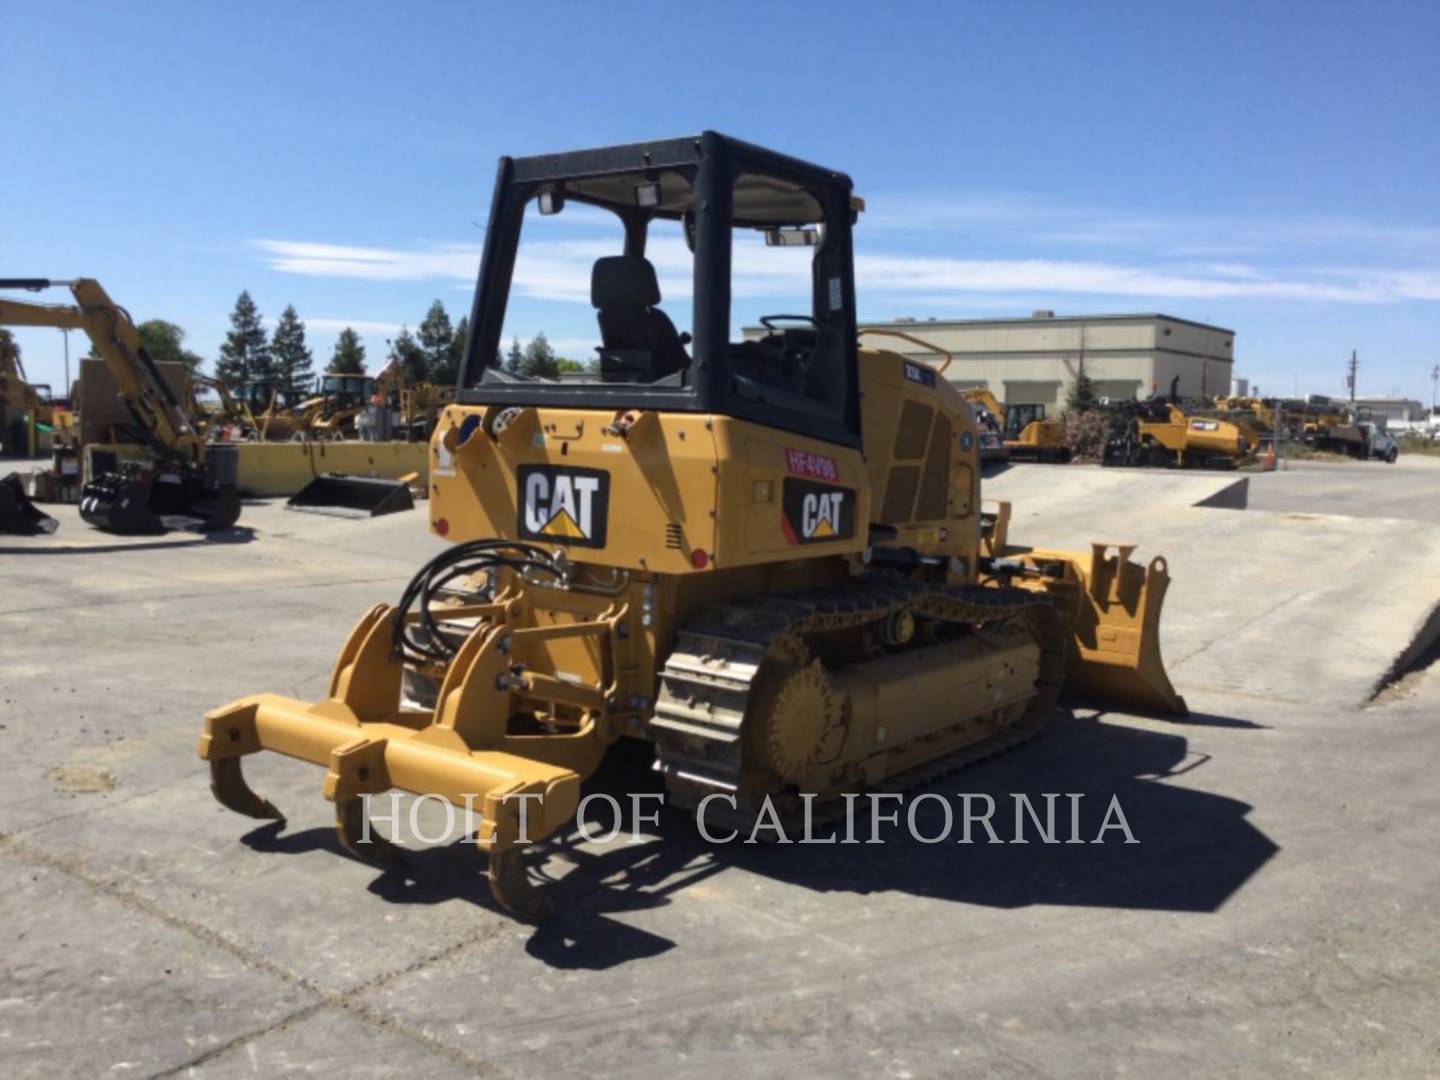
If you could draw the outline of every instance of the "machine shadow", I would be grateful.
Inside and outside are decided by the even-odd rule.
[[[600,970],[663,953],[677,944],[610,916],[664,906],[678,892],[733,867],[818,893],[902,893],[950,902],[1013,909],[1039,904],[1205,913],[1217,911],[1280,848],[1247,820],[1250,804],[1171,782],[1205,767],[1210,758],[1191,751],[1183,733],[1107,724],[1086,714],[1061,719],[1031,743],[908,794],[897,825],[880,824],[873,844],[864,800],[859,801],[853,843],[710,843],[700,835],[692,816],[675,809],[661,812],[660,824],[631,830],[632,797],[664,792],[644,743],[619,743],[585,786],[586,794],[609,796],[620,808],[619,819],[605,798],[586,808],[592,834],[604,834],[618,823],[620,835],[609,843],[585,843],[577,826],[537,847],[531,869],[559,893],[559,920],[534,930],[525,948],[551,967]],[[391,903],[432,904],[459,899],[496,911],[481,876],[485,858],[467,841],[408,852],[405,864],[380,871],[368,890]],[[329,827],[286,834],[267,824],[243,838],[254,849],[279,854],[327,849],[348,858]],[[977,821],[963,844],[964,794],[979,816],[993,800],[991,823],[999,843]],[[1047,793],[1056,795],[1052,844],[1042,836]],[[905,821],[916,800],[915,825],[918,836],[935,839],[950,829],[946,840],[929,844],[911,835]],[[1259,726],[1208,715],[1191,721],[1240,728]],[[843,822],[814,830],[819,839],[843,829]],[[1026,795],[1039,823],[1011,796]],[[1112,800],[1135,842],[1128,843]],[[711,833],[724,836],[730,829],[715,822]],[[659,804],[652,799],[641,808],[649,814]]]
[[[29,547],[17,546],[0,546],[0,554],[37,555],[48,556],[109,554],[183,548],[216,544],[232,544],[249,543],[255,539],[255,529],[242,526],[235,526],[226,529],[195,535],[187,539],[146,541],[139,542],[77,546],[50,545]]]
[[[896,825],[880,825],[874,845],[864,801],[858,802],[853,844],[707,843],[684,813],[669,813],[664,822],[665,863],[696,875],[731,866],[820,892],[899,892],[956,902],[1006,908],[1060,904],[1202,913],[1215,911],[1280,849],[1247,820],[1250,804],[1168,782],[1205,766],[1210,758],[1192,752],[1184,735],[1072,718],[1058,722],[1039,738],[1002,756],[909,793]],[[648,846],[624,846],[585,856],[567,883],[595,882],[587,904],[603,910],[644,906],[635,889],[658,900],[676,890],[667,879],[653,892],[635,873],[655,872]],[[962,843],[965,808],[967,794],[977,816],[993,801],[992,824],[998,843],[976,821],[969,844]],[[637,774],[609,793],[623,800],[628,792],[660,789]],[[1054,842],[1044,842],[1045,793],[1055,794]],[[933,839],[949,832],[945,841],[928,843],[912,836],[906,823],[910,804],[917,802],[914,818],[917,835]],[[1130,843],[1111,808],[1115,801],[1136,843]],[[1037,823],[1013,795],[1025,795],[1041,821]],[[843,837],[843,823],[814,831]],[[711,832],[720,836],[730,831],[716,824]]]

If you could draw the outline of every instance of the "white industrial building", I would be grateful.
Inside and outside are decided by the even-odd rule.
[[[1178,375],[1178,392],[1183,398],[1227,394],[1232,386],[1234,331],[1161,314],[1059,316],[1040,310],[1028,318],[966,320],[901,318],[888,323],[864,323],[861,330],[901,332],[950,352],[954,358],[944,375],[959,387],[986,386],[1003,404],[1041,406],[1051,415],[1063,408],[1069,389],[1082,364],[1102,397],[1134,398],[1169,392],[1172,380]],[[938,363],[942,354],[901,339],[866,335],[861,342]]]
[[[1429,416],[1430,409],[1417,400],[1400,398],[1358,398],[1352,403],[1356,408],[1368,410],[1371,415],[1402,423],[1417,423],[1425,420]]]

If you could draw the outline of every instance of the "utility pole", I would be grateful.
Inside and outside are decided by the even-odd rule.
[[[1437,407],[1437,387],[1440,387],[1440,362],[1433,367],[1431,374],[1432,384],[1432,399],[1431,416],[1432,420],[1436,417]]]
[[[1350,402],[1353,406],[1356,396],[1356,377],[1358,366],[1357,352],[1353,350],[1347,366],[1347,370],[1346,385],[1348,389]]]

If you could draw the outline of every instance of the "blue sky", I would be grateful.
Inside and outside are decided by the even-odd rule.
[[[1239,372],[1272,393],[1340,392],[1344,357],[1359,349],[1361,394],[1430,397],[1430,371],[1440,357],[1440,4],[568,4],[47,4],[0,0],[0,90],[7,105],[4,166],[0,168],[0,276],[96,276],[139,318],[166,317],[188,330],[190,347],[212,358],[239,289],[248,288],[267,317],[294,302],[322,362],[345,323],[364,331],[374,371],[399,324],[415,325],[438,296],[457,319],[468,307],[497,157],[718,129],[850,172],[868,205],[856,237],[861,318],[1160,311],[1235,329]],[[507,329],[526,338],[541,329],[576,353],[593,331],[593,312],[575,287],[595,224],[570,215],[512,305]],[[60,335],[33,329],[19,334],[32,380],[61,382]],[[736,304],[737,323],[784,307],[757,276]]]

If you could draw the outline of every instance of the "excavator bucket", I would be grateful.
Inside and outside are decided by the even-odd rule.
[[[351,518],[375,517],[415,508],[408,484],[403,480],[350,476],[338,473],[328,473],[315,478],[287,501],[286,509]]]
[[[184,471],[170,472],[162,465],[127,463],[121,470],[98,476],[82,487],[79,509],[82,519],[100,529],[122,535],[158,534],[177,527],[211,531],[230,528],[240,516],[240,499],[234,483],[217,483],[201,472]]]
[[[19,535],[52,534],[56,532],[59,522],[39,509],[25,492],[19,473],[11,473],[0,481],[0,532]]]
[[[1147,566],[1130,559],[1136,545],[1093,542],[1088,557],[1074,552],[1031,550],[1022,559],[1042,572],[1038,580],[1016,583],[1048,591],[1065,614],[1072,633],[1065,678],[1065,691],[1076,696],[1162,714],[1184,715],[1189,711],[1183,698],[1172,686],[1161,655],[1159,632],[1161,611],[1170,579],[1165,559],[1156,556]]]

